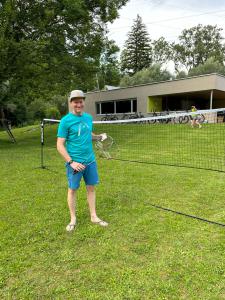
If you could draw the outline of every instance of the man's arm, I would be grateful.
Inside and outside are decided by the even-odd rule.
[[[101,136],[99,135],[97,135],[92,132],[92,140],[96,141],[101,139]]]
[[[66,162],[68,162],[72,161],[72,160],[65,147],[65,138],[62,138],[58,137],[57,140],[57,148],[58,152],[59,152]],[[85,169],[85,166],[82,164],[74,161],[70,163],[70,165],[73,169],[77,171],[81,171]]]
[[[64,160],[68,162],[71,161],[71,158],[68,153],[65,147],[65,140],[67,139],[58,137],[57,140],[57,149],[58,151],[64,159]]]
[[[92,132],[92,140],[97,141],[101,141],[107,138],[107,137],[106,133],[101,134],[97,135]]]

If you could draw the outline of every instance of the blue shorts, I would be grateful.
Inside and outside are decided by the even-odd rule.
[[[74,170],[67,162],[66,165],[66,171],[68,182],[68,187],[71,189],[75,189],[75,190],[79,188],[81,179],[82,179],[83,176],[86,185],[90,185],[92,186],[98,184],[99,182],[97,167],[97,165],[95,161],[90,164],[88,164],[84,170],[76,173],[74,175]]]

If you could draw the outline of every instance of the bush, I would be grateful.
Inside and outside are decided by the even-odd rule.
[[[61,115],[57,107],[53,106],[49,106],[51,107],[46,108],[45,113],[45,117],[51,119],[61,119]]]
[[[211,57],[213,58],[209,58],[204,64],[200,64],[200,65],[190,70],[188,74],[190,76],[196,76],[204,74],[216,73],[220,74],[225,75],[225,66],[219,62],[215,60],[215,58]]]
[[[169,80],[173,77],[171,73],[165,69],[161,69],[161,67],[159,64],[155,64],[150,67],[146,69],[144,69],[136,73],[132,76],[125,75],[121,80],[120,85],[122,87],[137,85],[150,83],[152,82],[156,82]]]
[[[68,97],[66,96],[58,95],[54,95],[51,99],[50,101],[51,105],[57,108],[60,113],[61,116],[66,114],[68,111],[68,100],[67,102]]]
[[[44,118],[45,117],[45,113],[46,105],[41,99],[37,99],[32,102],[31,103],[28,108],[28,120],[40,120]]]

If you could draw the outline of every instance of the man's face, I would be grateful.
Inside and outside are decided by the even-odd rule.
[[[79,115],[83,112],[84,106],[84,99],[82,98],[73,98],[71,101],[71,106],[73,110],[74,113]]]

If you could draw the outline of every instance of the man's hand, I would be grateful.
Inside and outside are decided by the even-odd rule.
[[[70,165],[74,170],[75,172],[79,172],[84,170],[86,166],[80,163],[76,162],[72,162]]]
[[[103,140],[107,139],[107,134],[105,133],[103,133],[99,135],[99,140],[101,141],[105,141]]]
[[[92,140],[97,141],[105,141],[103,140],[107,139],[107,135],[108,134],[104,133],[97,135],[93,133],[92,134]]]

